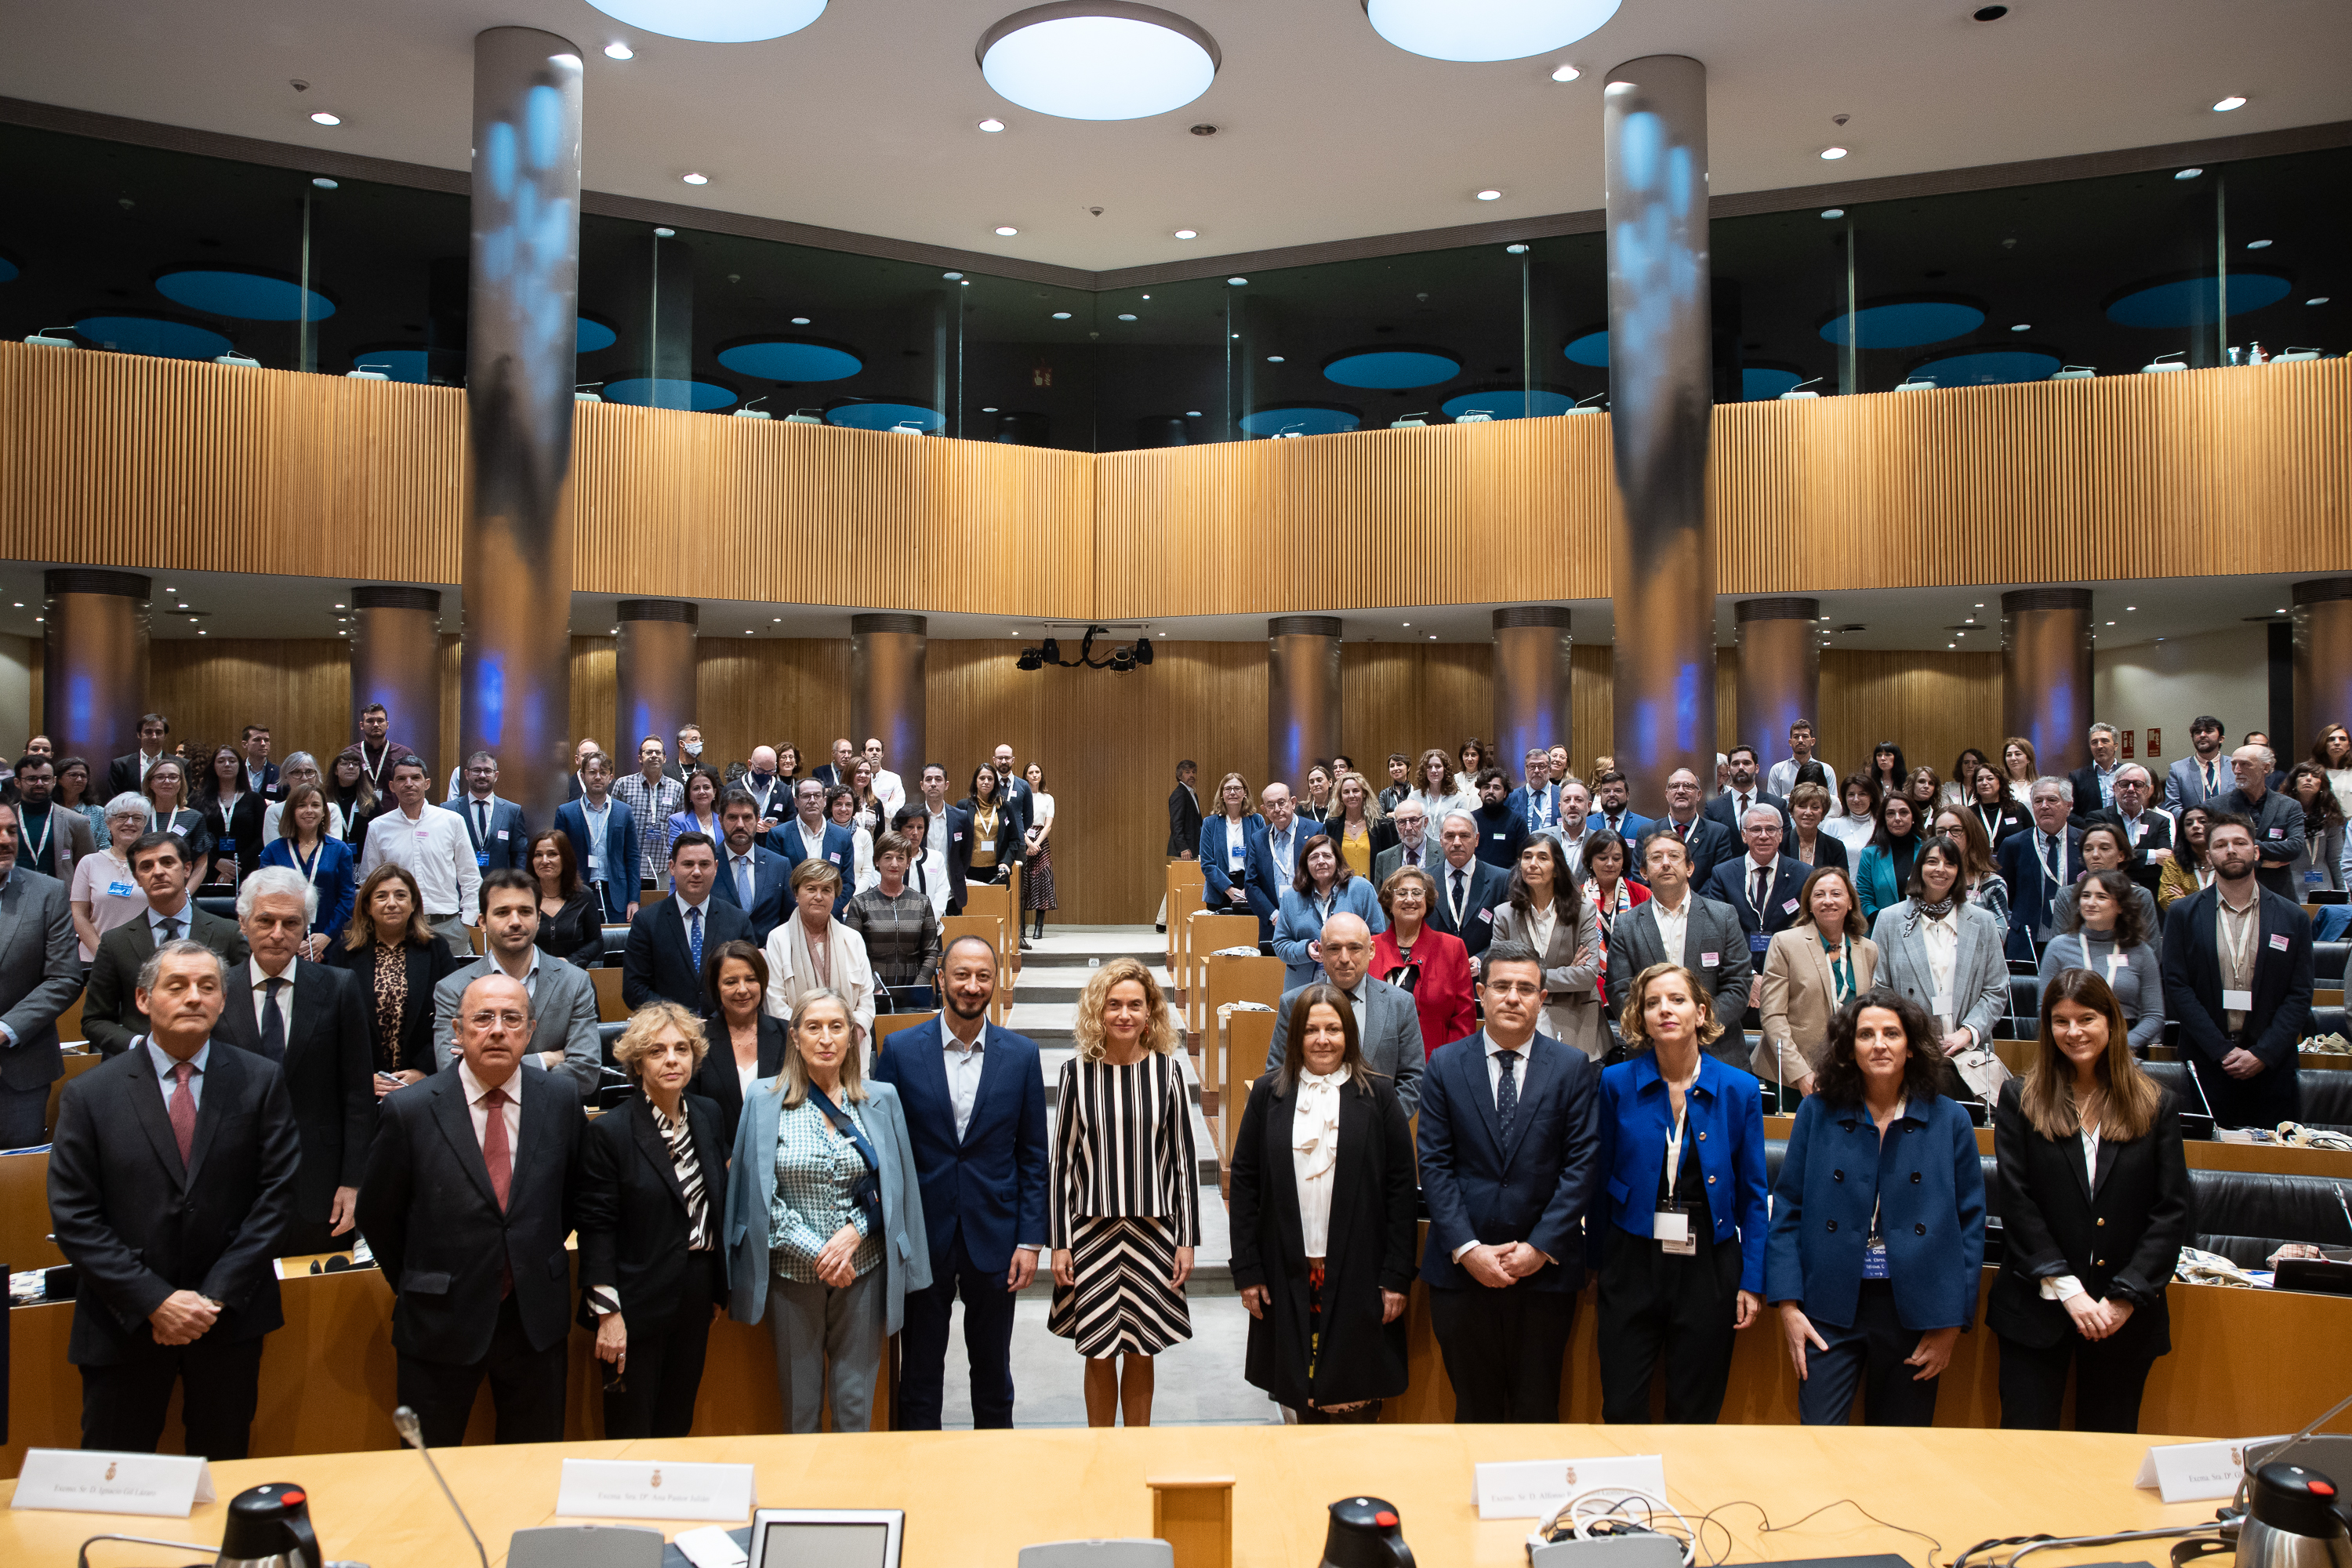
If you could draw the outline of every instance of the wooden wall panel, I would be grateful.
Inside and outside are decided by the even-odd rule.
[[[571,637],[570,733],[575,742],[582,737],[595,737],[610,755],[616,745],[623,747],[621,766],[626,766],[629,742],[612,735],[617,694],[616,657],[617,638],[610,635]]]
[[[704,732],[707,756],[726,760],[742,759],[758,744],[794,743],[800,750],[804,773],[829,760],[832,741],[846,734],[849,722],[849,639],[699,638],[697,659],[697,720]],[[612,698],[605,697],[603,728],[612,725]],[[631,757],[641,736],[625,741]]]
[[[310,751],[325,765],[350,738],[350,646],[342,639],[226,639],[208,637],[152,644],[148,687],[149,704],[171,719],[174,739],[205,744],[238,743],[246,723],[266,724],[272,731],[273,756],[281,759],[296,751]]]
[[[1961,749],[1972,745],[1991,754],[2000,744],[2001,656],[1997,653],[1831,650],[1823,654],[1819,731],[1822,752],[1846,773],[1862,769],[1879,741],[1894,738],[1903,746],[1910,765],[1928,764],[1945,778]]]
[[[1486,644],[1393,642],[1342,644],[1342,740],[1377,790],[1387,785],[1386,756],[1394,750],[1417,759],[1421,752],[1436,745],[1453,757],[1465,739],[1475,735],[1492,743],[1492,648]]]

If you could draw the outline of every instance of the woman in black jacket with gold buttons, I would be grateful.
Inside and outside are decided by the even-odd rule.
[[[2004,1428],[2056,1429],[2071,1362],[2075,1374],[2078,1430],[2135,1432],[2142,1394],[2153,1361],[2171,1349],[2165,1291],[2191,1225],[2191,1186],[2184,1158],[2177,1099],[2143,1072],[2131,1055],[2123,1011],[2108,984],[2092,970],[2066,969],[2054,975],[2043,994],[2038,1051],[2031,1072],[2001,1087],[1995,1121],[2005,1257],[1988,1303],[1987,1321],[2000,1340],[2000,1388]]]

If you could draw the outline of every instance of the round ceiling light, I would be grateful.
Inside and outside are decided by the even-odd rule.
[[[825,0],[590,0],[595,8],[625,24],[651,33],[696,41],[728,43],[766,40],[796,32],[816,20],[825,10]]]
[[[1130,120],[1165,113],[1195,100],[1213,84],[1223,57],[1214,38],[1194,23],[1160,8],[1117,0],[1071,0],[1031,7],[1006,16],[982,34],[975,52],[983,76],[994,91],[1023,108],[1062,118],[1092,121]]]
[[[1479,62],[1522,58],[1567,47],[1593,33],[1615,16],[1621,0],[1361,0],[1373,29],[1395,47],[1429,58],[1454,61]]]

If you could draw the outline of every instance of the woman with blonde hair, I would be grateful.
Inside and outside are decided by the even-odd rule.
[[[817,1432],[829,1381],[833,1430],[869,1431],[877,1375],[887,1336],[900,1331],[906,1293],[929,1289],[931,1255],[922,1214],[919,1176],[899,1098],[893,1085],[865,1080],[847,999],[820,987],[804,992],[791,1010],[791,1043],[778,1077],[752,1089],[737,1129],[725,1205],[730,1316],[744,1323],[770,1322],[778,1384],[792,1432]]]
[[[1324,826],[1354,876],[1370,878],[1378,855],[1397,842],[1394,829],[1385,824],[1378,795],[1362,773],[1352,771],[1340,773],[1335,791],[1335,807]]]
[[[1869,935],[1851,875],[1842,867],[1823,867],[1811,873],[1800,894],[1801,912],[1789,927],[1772,936],[1765,956],[1759,1005],[1762,1028],[1749,1064],[1759,1079],[1802,1097],[1812,1092],[1814,1076],[1827,1054],[1830,1023],[1845,1002],[1874,988],[1881,954]]]
[[[1273,882],[1271,858],[1261,852],[1269,834],[1244,775],[1232,771],[1222,777],[1215,796],[1215,809],[1203,819],[1199,840],[1199,863],[1203,875],[1203,907],[1232,914],[1251,913],[1259,920],[1261,943],[1270,939],[1281,889]]]
[[[1153,1356],[1192,1334],[1184,1290],[1200,1238],[1199,1186],[1187,1086],[1175,1055],[1177,1030],[1166,1001],[1145,964],[1122,955],[1093,973],[1077,1005],[1076,1057],[1061,1071],[1049,1194],[1049,1226],[1055,1288],[1048,1320],[1050,1331],[1073,1340],[1086,1361],[1085,1396],[1089,1426],[1149,1426],[1154,1389]]]
[[[582,1140],[577,1224],[582,1326],[594,1330],[594,1356],[610,1367],[603,1397],[606,1438],[685,1436],[690,1431],[714,1309],[726,1299],[726,1273],[719,1241],[720,1196],[729,1144],[719,1107],[688,1089],[709,1049],[702,1019],[675,1002],[656,1000],[635,1011],[613,1047],[613,1055],[640,1092],[591,1122]]]

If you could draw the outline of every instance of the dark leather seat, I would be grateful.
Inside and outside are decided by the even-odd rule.
[[[234,895],[205,895],[198,897],[194,900],[200,910],[234,923],[237,921],[236,900]]]
[[[2334,988],[2342,986],[2347,968],[2347,957],[2352,957],[2352,941],[2317,942],[2314,945],[2314,961],[2315,983],[2320,987]]]

